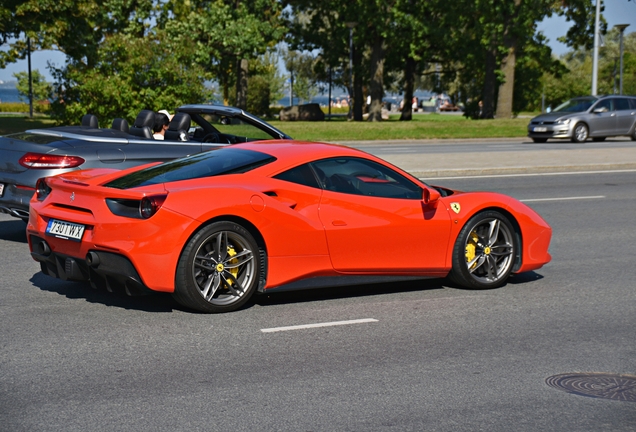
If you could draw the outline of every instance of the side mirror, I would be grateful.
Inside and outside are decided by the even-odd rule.
[[[441,195],[438,191],[432,188],[425,187],[423,190],[423,203],[431,207],[436,207],[438,201]]]
[[[608,111],[609,110],[605,107],[601,107],[599,108],[595,108],[593,111],[593,113],[603,113]]]

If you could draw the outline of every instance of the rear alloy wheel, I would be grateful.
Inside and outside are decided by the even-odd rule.
[[[232,222],[216,222],[203,228],[192,237],[184,249],[178,263],[174,298],[183,305],[202,312],[213,313],[234,311],[239,308],[249,299],[256,289],[259,282],[260,258],[259,249],[252,235],[240,225]]]
[[[453,252],[453,265],[449,275],[452,280],[465,288],[478,289],[494,288],[504,284],[512,271],[518,247],[514,230],[509,220],[498,211],[485,211],[472,217],[461,231],[456,241]]]
[[[572,142],[576,143],[580,143],[584,142],[588,139],[589,135],[589,131],[588,126],[584,123],[577,123],[574,128],[573,133],[571,140]]]

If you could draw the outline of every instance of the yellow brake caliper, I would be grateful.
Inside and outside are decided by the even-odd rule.
[[[478,237],[475,231],[470,233],[469,238],[466,244],[465,253],[467,263],[472,261],[476,255],[476,250],[478,239]],[[475,262],[471,267],[471,269],[475,267],[477,263]]]
[[[233,246],[228,246],[227,251],[229,256],[232,257],[236,255],[237,255],[237,253],[234,248]],[[238,267],[228,269],[228,271],[236,278],[238,277],[238,273],[239,271]],[[228,263],[230,264],[234,264],[238,263],[238,259],[230,259]],[[227,280],[227,284],[231,285],[234,283],[232,280]]]

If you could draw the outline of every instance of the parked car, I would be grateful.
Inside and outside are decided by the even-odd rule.
[[[590,138],[594,141],[604,141],[607,137],[618,136],[629,136],[632,140],[636,140],[636,97],[613,95],[606,96],[588,96],[574,98],[562,104],[549,113],[542,114],[532,119],[528,126],[528,135],[535,143],[545,143],[548,139],[557,138],[569,139],[573,142],[580,143]]]
[[[39,178],[82,169],[104,167],[121,169],[156,161],[165,161],[202,152],[219,146],[263,139],[290,139],[290,137],[257,117],[237,108],[217,105],[188,105],[178,108],[170,123],[164,140],[153,140],[152,135],[152,126],[154,122],[154,111],[142,110],[130,127],[125,119],[115,119],[111,128],[97,128],[97,117],[90,115],[83,116],[82,126],[71,126],[32,130],[0,137],[0,211],[27,221],[29,201],[35,190],[36,183]]]
[[[32,257],[40,263],[43,274],[66,280],[89,281],[92,285],[131,294],[156,291],[172,293],[183,306],[205,312],[227,312],[241,307],[254,292],[372,282],[380,280],[449,276],[454,283],[471,289],[487,289],[504,285],[511,274],[536,270],[550,261],[551,228],[534,210],[509,196],[485,192],[461,192],[427,184],[380,159],[358,150],[331,144],[277,140],[237,144],[169,162],[120,171],[101,169],[73,172],[40,180],[31,202],[27,236]]]

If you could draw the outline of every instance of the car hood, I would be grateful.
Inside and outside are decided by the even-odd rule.
[[[533,123],[541,122],[548,123],[554,122],[558,120],[573,117],[583,113],[578,112],[576,113],[549,113],[543,114],[533,118],[531,121]]]

